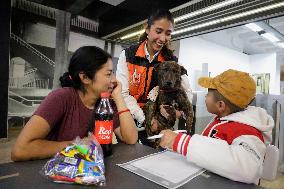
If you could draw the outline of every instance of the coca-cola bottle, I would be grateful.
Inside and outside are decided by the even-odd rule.
[[[109,96],[111,95],[107,92],[103,92],[102,94],[101,92],[101,100],[95,111],[94,115],[95,117],[95,124],[93,128],[93,133],[96,138],[100,144],[102,148],[104,154],[104,158],[112,154],[112,144],[113,124],[113,110],[109,101]]]

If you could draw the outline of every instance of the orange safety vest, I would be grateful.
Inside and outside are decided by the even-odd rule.
[[[165,59],[161,54],[161,53],[150,63],[146,57],[145,53],[144,48],[146,41],[145,41],[138,45],[134,45],[130,47],[125,50],[126,60],[128,68],[129,74],[129,78],[128,82],[129,86],[129,91],[130,95],[134,97],[137,101],[140,107],[143,107],[144,105],[147,101],[147,96],[150,90],[158,84],[157,78],[155,74],[153,74],[153,69],[155,65],[165,61]]]

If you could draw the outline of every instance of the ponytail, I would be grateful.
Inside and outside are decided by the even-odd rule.
[[[174,55],[172,50],[168,48],[168,45],[167,45],[163,46],[163,48],[161,49],[161,53],[163,57],[167,60],[175,60],[176,58]]]
[[[62,87],[74,87],[74,83],[72,79],[72,76],[68,73],[70,72],[66,72],[59,78],[61,86]]]

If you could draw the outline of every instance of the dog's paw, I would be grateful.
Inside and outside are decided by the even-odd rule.
[[[150,101],[155,102],[158,96],[159,90],[159,86],[157,86],[153,88],[148,94],[147,99],[152,100]]]

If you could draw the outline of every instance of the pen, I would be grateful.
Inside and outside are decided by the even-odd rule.
[[[162,134],[157,134],[159,135],[154,135],[147,138],[148,140],[160,138],[164,135]],[[172,132],[179,133],[185,133],[188,131],[184,130],[176,130]]]

